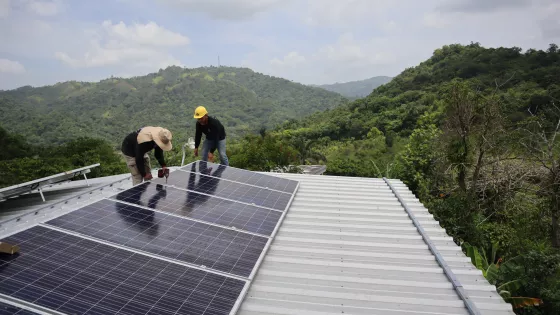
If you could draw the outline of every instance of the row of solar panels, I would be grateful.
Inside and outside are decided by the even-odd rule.
[[[20,255],[0,255],[0,295],[60,312],[75,314],[97,313],[142,314],[229,314],[234,312],[257,269],[259,264],[297,189],[298,182],[210,163],[198,161],[170,174],[167,184],[160,179],[138,185],[113,196],[88,205],[18,233],[8,236],[0,241],[20,245]]]

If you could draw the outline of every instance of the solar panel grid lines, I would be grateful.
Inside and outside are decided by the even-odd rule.
[[[241,291],[247,285],[245,281],[190,268],[121,249],[40,226],[32,228],[8,237],[7,240],[21,243],[22,253],[15,257],[0,257],[0,268],[4,269],[0,276],[0,292],[23,300],[64,312],[72,313],[147,314],[229,314]]]
[[[289,200],[292,195],[276,191],[235,182],[222,180],[218,177],[183,171],[184,172],[173,172],[173,176],[169,177],[166,185],[183,190],[188,190],[211,196],[219,197],[234,201],[242,202],[253,205],[284,211]]]
[[[200,191],[195,191],[187,189],[189,188],[185,188],[169,183],[171,184],[164,184],[165,186],[173,188],[179,190],[187,192],[191,191],[207,197],[211,197],[218,198],[224,200],[235,202],[247,205],[252,206],[258,207],[274,211],[282,212],[282,210],[272,208],[256,204],[239,200],[236,200],[221,196],[215,195],[214,195]]]
[[[269,187],[265,184],[261,185],[257,185],[251,184],[244,182],[221,177],[222,176],[213,176],[212,173],[206,172],[193,172],[188,170],[182,169],[178,169],[179,172],[192,173],[198,174],[203,176],[217,178],[222,181],[226,181],[227,182],[241,184],[257,188],[264,189],[290,195],[293,193],[276,189],[274,189]]]
[[[273,190],[285,192],[290,194],[294,193],[298,182],[290,179],[276,177],[274,176],[261,174],[254,172],[229,166],[225,167],[222,165],[198,160],[200,161],[193,162],[179,169],[180,170],[220,177],[222,179],[259,187],[266,187]],[[213,174],[211,170],[217,170]]]
[[[237,179],[225,178],[222,176],[215,176],[210,172],[193,171],[186,169],[181,168],[177,170],[181,172],[194,173],[206,176],[218,178],[225,181],[235,183],[243,184],[249,186],[275,191],[281,193],[290,194],[293,192],[283,190],[281,189],[277,189],[269,187],[269,183],[273,180],[269,179],[263,180],[264,179],[257,180],[255,184],[248,183],[243,181],[243,179]],[[276,187],[273,184],[272,187]]]
[[[119,245],[200,266],[244,277],[249,277],[266,243],[268,238],[228,229],[186,219],[110,200],[104,199],[49,221],[46,224]]]
[[[263,237],[268,238],[271,236],[267,235],[253,232],[238,228],[234,225],[229,226],[221,224],[211,222],[199,219],[179,215],[172,212],[168,212],[160,209],[156,209],[141,205],[121,200],[117,200],[112,198],[105,198],[107,200],[124,204],[131,206],[140,208],[158,213],[164,214],[182,219],[214,226],[234,231],[237,231],[248,234]]]
[[[202,194],[196,192],[177,189],[150,182],[146,182],[110,197],[109,199],[131,204],[146,208],[197,221],[229,228],[233,227],[238,230],[269,237],[282,213],[278,210],[274,210]]]
[[[163,256],[140,250],[130,247],[110,242],[73,231],[58,227],[58,226],[43,224],[37,225],[43,227],[66,234],[74,236],[79,238],[88,240],[130,252],[175,264],[190,268],[215,274],[239,280],[246,281],[248,278],[217,270],[212,269],[205,266],[198,265]]]

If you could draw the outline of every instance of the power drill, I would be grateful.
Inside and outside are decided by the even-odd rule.
[[[164,171],[164,169],[159,169],[158,172],[158,178],[161,178],[165,176],[166,180],[166,184],[167,184],[167,180],[169,176],[169,169],[167,168],[166,167]]]

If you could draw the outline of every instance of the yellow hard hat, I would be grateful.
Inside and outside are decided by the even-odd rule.
[[[197,119],[201,118],[207,114],[208,113],[204,106],[200,106],[195,109],[194,118]]]

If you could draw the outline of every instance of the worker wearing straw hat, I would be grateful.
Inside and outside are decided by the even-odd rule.
[[[150,161],[149,157],[147,153],[153,149],[156,158],[165,172],[166,167],[163,152],[172,150],[172,135],[169,130],[161,127],[156,127],[148,126],[142,128],[127,135],[123,141],[121,150],[125,157],[127,166],[132,176],[133,185],[139,184],[146,180],[152,179]]]

